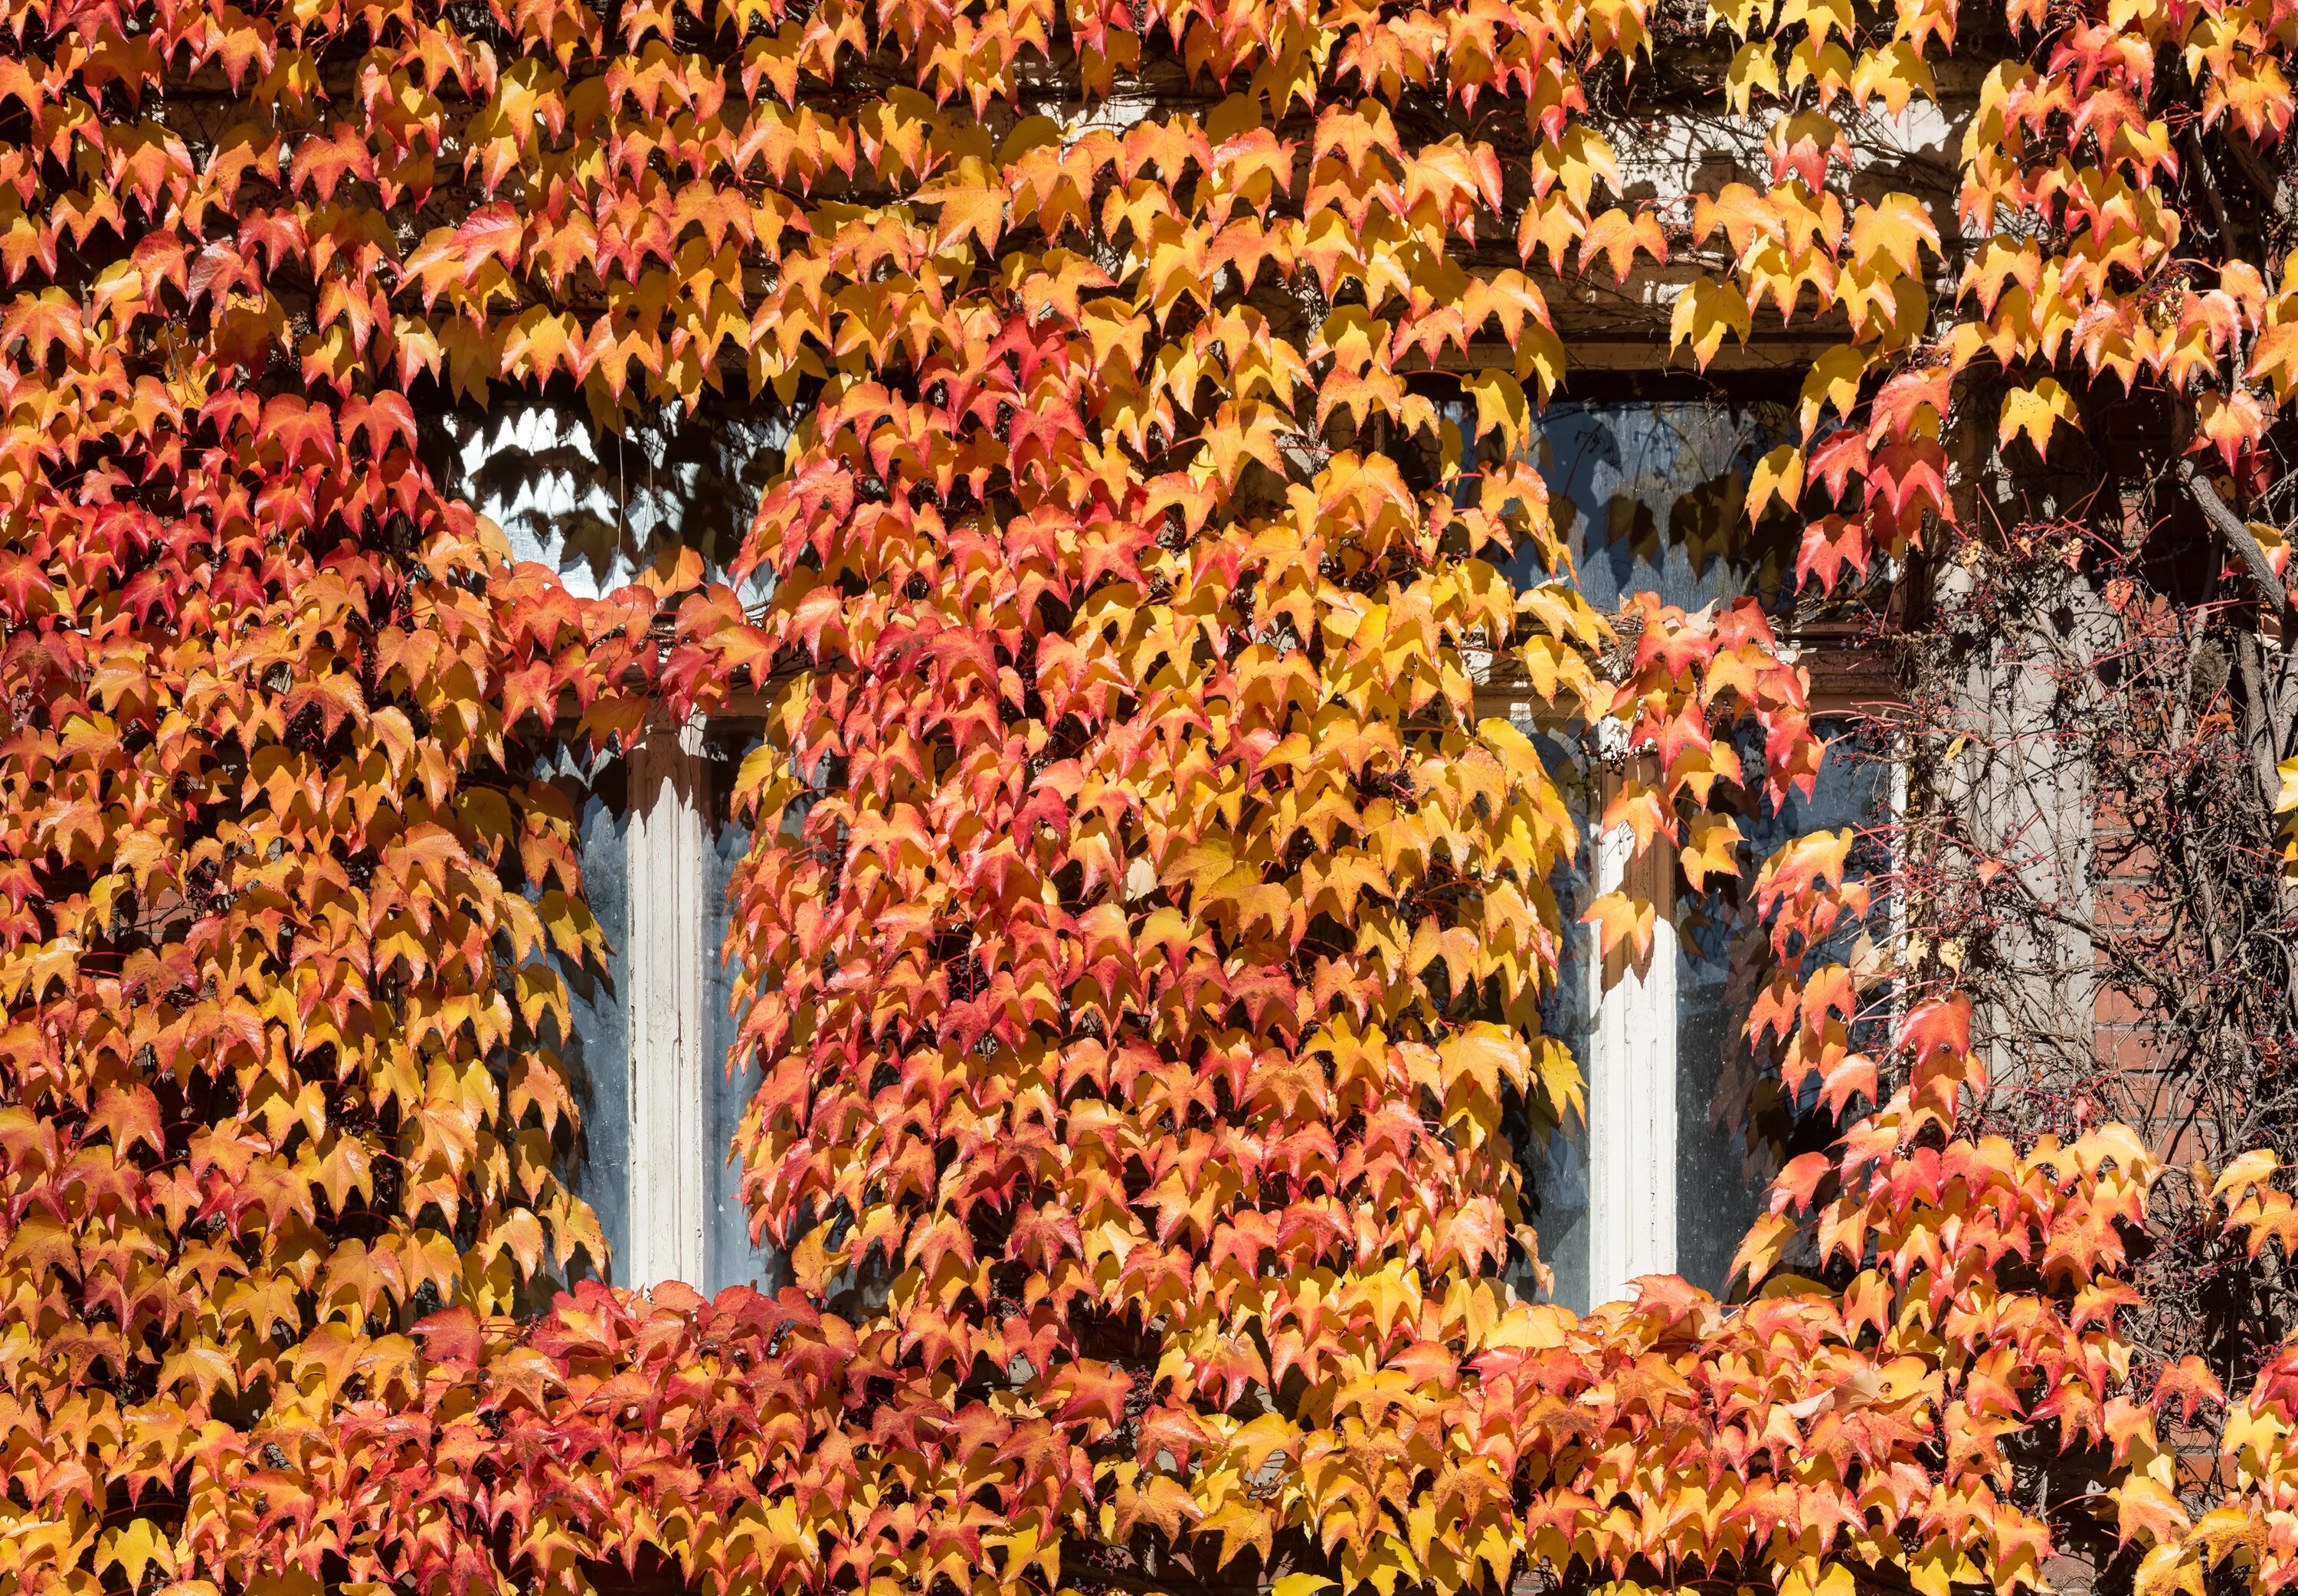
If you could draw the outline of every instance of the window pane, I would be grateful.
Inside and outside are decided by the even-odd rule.
[[[1668,602],[1691,609],[1744,590],[1744,574],[1717,557],[1740,507],[1734,492],[1770,440],[1750,414],[1707,401],[1554,402],[1541,415],[1531,454],[1550,490],[1551,513],[1574,557],[1577,586],[1596,608],[1609,612],[1631,591],[1653,591]],[[1566,920],[1564,955],[1556,987],[1542,1005],[1542,1026],[1570,1047],[1584,1075],[1595,1066],[1592,943],[1577,914],[1593,897],[1591,842],[1601,804],[1594,795],[1598,779],[1575,742],[1542,738],[1543,751],[1584,839],[1580,858],[1559,871],[1552,883]],[[1590,1149],[1585,1118],[1575,1114],[1543,1145],[1531,1138],[1518,1149],[1533,1194],[1542,1257],[1553,1274],[1547,1299],[1582,1312],[1592,1306]],[[1544,579],[1528,550],[1510,568],[1517,582]],[[1683,1127],[1707,1128],[1707,1096],[1695,1114],[1679,1114]]]
[[[1562,1126],[1543,1132],[1528,1119],[1512,1114],[1506,1125],[1522,1176],[1527,1217],[1537,1234],[1540,1260],[1552,1274],[1544,1292],[1525,1261],[1517,1258],[1504,1269],[1504,1278],[1520,1295],[1585,1311],[1589,1305],[1591,1269],[1589,1135],[1583,1114],[1568,1112]],[[1589,993],[1588,930],[1572,918],[1590,895],[1585,871],[1589,857],[1584,849],[1577,862],[1559,864],[1549,882],[1564,918],[1562,965],[1540,1005],[1540,1030],[1565,1045],[1585,1074],[1593,1021]],[[1589,823],[1585,761],[1566,741],[1535,730],[1532,736],[1575,823],[1585,831]]]
[[[1754,994],[1732,982],[1732,965],[1748,968],[1747,955],[1732,956],[1735,939],[1753,934],[1752,921],[1715,892],[1692,900],[1678,954],[1677,1181],[1679,1271],[1688,1281],[1721,1294],[1726,1285],[1732,1257],[1759,1209],[1776,1160],[1752,1151],[1743,1126],[1751,1104],[1742,1032]],[[1871,827],[1889,812],[1889,768],[1853,746],[1843,724],[1823,722],[1822,733],[1834,735],[1810,798],[1791,798],[1781,813],[1742,823],[1749,840],[1741,856],[1749,873],[1781,844],[1814,831]],[[1745,749],[1752,764],[1760,748]]]
[[[556,778],[578,814],[585,886],[610,951],[605,970],[583,971],[560,962],[569,987],[573,1031],[560,1049],[583,1121],[583,1133],[566,1165],[573,1189],[593,1207],[614,1256],[607,1266],[574,1269],[622,1284],[637,1284],[631,1251],[632,1182],[649,1175],[632,1169],[633,1071],[629,1008],[636,966],[649,952],[632,946],[626,766],[617,758],[601,758],[589,773],[566,761]],[[707,746],[702,795],[705,841],[698,872],[703,896],[700,1089],[704,1095],[700,1139],[705,1177],[702,1278],[689,1283],[709,1294],[733,1283],[775,1290],[789,1278],[781,1256],[772,1246],[753,1247],[740,1195],[739,1170],[726,1162],[732,1137],[758,1077],[754,1069],[730,1081],[723,1066],[736,1034],[729,1007],[732,980],[720,956],[729,919],[724,895],[735,864],[748,848],[748,832],[728,816],[729,798],[740,761],[757,740],[713,737]]]
[[[1542,1259],[1552,1272],[1551,1289],[1542,1297],[1583,1313],[1591,1307],[1589,1129],[1583,1114],[1572,1113],[1542,1147],[1530,1148],[1524,1162],[1537,1203],[1533,1220]],[[1586,873],[1592,854],[1583,846],[1575,862],[1559,867],[1551,883],[1565,920],[1563,956],[1554,986],[1542,1004],[1542,1028],[1569,1048],[1585,1077],[1592,1054],[1593,1014],[1591,1011],[1591,930],[1578,921],[1577,912],[1592,896]],[[1541,740],[1566,795],[1574,821],[1586,838],[1593,830],[1585,775],[1575,759]]]
[[[703,1076],[708,1107],[704,1133],[706,1146],[715,1162],[706,1220],[707,1293],[732,1285],[749,1285],[772,1293],[789,1279],[784,1259],[769,1243],[753,1245],[748,1216],[742,1201],[739,1167],[728,1161],[733,1136],[761,1077],[754,1067],[730,1078],[726,1064],[736,1038],[737,1022],[730,1009],[733,972],[721,955],[731,918],[726,892],[735,867],[748,848],[751,833],[731,815],[731,794],[741,761],[761,741],[755,734],[712,738],[704,882],[708,917],[703,940],[704,961],[709,974],[705,1003],[706,1044]]]
[[[1558,401],[1540,417],[1531,454],[1550,490],[1551,515],[1573,553],[1580,590],[1597,609],[1611,612],[1627,594],[1644,590],[1687,610],[1750,590],[1742,508],[1744,484],[1757,459],[1775,441],[1751,411],[1697,401],[1583,402]],[[1510,573],[1520,582],[1542,576],[1528,550],[1513,561]]]
[[[583,1122],[581,1138],[568,1166],[573,1188],[595,1211],[615,1261],[625,1257],[630,1237],[629,1186],[631,1087],[628,1001],[629,918],[626,784],[621,761],[603,758],[587,773],[566,760],[556,781],[577,810],[583,885],[609,950],[605,970],[582,970],[560,962],[568,984],[573,1032],[559,1048]],[[616,1278],[605,1261],[591,1260],[586,1272],[579,1257],[572,1272]]]

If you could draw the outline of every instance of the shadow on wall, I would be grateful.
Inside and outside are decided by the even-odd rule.
[[[621,436],[598,428],[584,405],[528,401],[484,412],[458,410],[438,418],[453,488],[503,527],[517,558],[551,566],[574,593],[594,597],[626,584],[665,551],[683,545],[696,550],[713,570],[723,571],[739,552],[765,489],[780,466],[788,426],[782,418],[729,400],[690,418],[674,406],[632,421]]]
[[[1739,408],[1699,401],[1641,401],[1603,403],[1558,401],[1539,418],[1531,453],[1550,490],[1551,512],[1574,557],[1580,590],[1599,610],[1611,611],[1628,594],[1644,590],[1686,609],[1751,593],[1775,609],[1794,599],[1794,566],[1801,525],[1774,501],[1752,526],[1746,514],[1748,484],[1758,459],[1790,436],[1786,407],[1768,402]],[[1519,583],[1541,575],[1531,556],[1519,553],[1508,568]]]

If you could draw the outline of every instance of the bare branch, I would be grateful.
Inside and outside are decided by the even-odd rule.
[[[2276,573],[2263,546],[2247,526],[2222,500],[2204,473],[2198,469],[2191,459],[2181,459],[2177,468],[2178,478],[2215,530],[2227,539],[2258,586],[2270,598],[2278,614],[2290,608],[2290,593],[2281,576]]]

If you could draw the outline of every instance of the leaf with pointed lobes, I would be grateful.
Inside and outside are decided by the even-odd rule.
[[[475,1369],[485,1360],[483,1329],[479,1318],[469,1307],[460,1305],[431,1314],[415,1324],[415,1336],[423,1346],[425,1356],[435,1363]]]
[[[2158,1413],[2175,1404],[2180,1425],[2192,1425],[2198,1409],[2206,1404],[2225,1407],[2228,1398],[2222,1384],[2199,1357],[2188,1353],[2162,1369],[2158,1377],[2148,1404]]]
[[[1061,1403],[1054,1412],[1058,1422],[1067,1425],[1087,1420],[1098,1420],[1100,1435],[1123,1421],[1126,1396],[1132,1388],[1133,1377],[1114,1365],[1081,1360],[1064,1368],[1052,1382],[1046,1400]],[[1087,1426],[1088,1440],[1095,1434],[1095,1426]]]
[[[1630,962],[1639,967],[1649,957],[1656,930],[1656,907],[1649,900],[1633,897],[1626,892],[1617,889],[1599,896],[1582,914],[1581,921],[1596,928],[1600,957],[1608,962],[1624,944]]]
[[[1781,445],[1767,452],[1757,463],[1748,489],[1747,513],[1751,524],[1759,521],[1766,507],[1775,497],[1784,509],[1792,514],[1801,498],[1805,483],[1806,459],[1802,451],[1791,445]]]
[[[140,1143],[155,1154],[166,1155],[166,1141],[159,1100],[150,1089],[140,1084],[106,1087],[87,1122],[89,1129],[107,1131],[116,1154],[123,1155]]]
[[[1720,350],[1725,335],[1731,334],[1743,345],[1753,332],[1753,322],[1746,296],[1734,284],[1720,283],[1703,276],[1685,285],[1675,299],[1670,319],[1670,350],[1690,343],[1698,367],[1703,371]]]
[[[1640,211],[1632,216],[1624,210],[1614,207],[1595,219],[1582,239],[1578,264],[1583,275],[1594,256],[1601,253],[1611,265],[1616,284],[1624,284],[1633,268],[1634,258],[1639,252],[1649,255],[1657,265],[1666,265],[1669,251],[1657,215],[1649,211]]]
[[[2247,389],[2240,389],[2231,393],[2204,393],[2195,405],[2195,437],[2189,449],[2195,453],[2215,446],[2228,472],[2236,471],[2240,459],[2256,446],[2269,419],[2256,395]]]
[[[1634,851],[1639,856],[1649,850],[1656,835],[1665,834],[1673,839],[1677,830],[1662,790],[1633,780],[1624,781],[1607,805],[1600,822],[1602,830],[1608,833],[1625,827],[1634,838]]]
[[[2211,1186],[2210,1195],[2212,1199],[2237,1202],[2254,1187],[2269,1179],[2280,1166],[2277,1154],[2272,1149],[2260,1148],[2244,1154],[2231,1161]]]
[[[1773,854],[1760,869],[1756,884],[1758,914],[1768,916],[1783,902],[1842,885],[1854,834],[1848,826],[1826,831],[1815,831],[1790,840]]]
[[[1862,204],[1854,212],[1850,225],[1850,243],[1853,258],[1865,263],[1886,259],[1905,277],[1921,277],[1921,247],[1927,247],[1935,258],[1941,254],[1939,230],[1918,199],[1903,193],[1891,193],[1872,206]]]
[[[1725,815],[1704,815],[1694,817],[1689,824],[1689,834],[1678,853],[1678,862],[1694,891],[1705,891],[1710,879],[1718,876],[1735,877],[1740,874],[1739,851],[1742,839],[1738,821]]]
[[[1941,998],[1925,1000],[1915,1005],[1900,1024],[1895,1041],[1897,1049],[1920,1062],[1939,1053],[1968,1054],[1971,1048],[1971,1007],[1968,995],[1958,991]]]
[[[2163,1548],[2178,1544],[2193,1526],[2184,1507],[2169,1489],[2151,1477],[2137,1474],[2108,1493],[2117,1503],[2118,1543],[2127,1545],[2137,1537]]]
[[[2022,434],[2028,436],[2038,456],[2047,457],[2051,434],[2061,421],[2080,429],[2080,418],[2071,396],[2055,378],[2045,376],[2029,387],[2013,387],[2003,399],[1997,445],[2007,449],[2013,440]]]

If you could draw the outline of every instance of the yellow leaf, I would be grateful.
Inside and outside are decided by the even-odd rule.
[[[1796,510],[1804,485],[1806,461],[1801,450],[1784,444],[1769,451],[1757,461],[1753,472],[1748,493],[1748,515],[1751,523],[1758,519],[1774,496],[1790,515]]]
[[[2072,397],[2055,379],[2046,376],[2030,388],[2014,388],[2004,397],[1998,436],[1999,446],[2007,448],[2014,436],[2022,432],[2028,434],[2038,454],[2046,456],[2049,439],[2058,421],[2065,421],[2079,429],[2080,423]]]
[[[1938,227],[1918,199],[1903,193],[1890,193],[1874,206],[1862,205],[1856,210],[1849,227],[1852,257],[1871,267],[1888,260],[1898,269],[1899,275],[1917,278],[1921,270],[1919,244],[1927,244],[1936,257],[1941,252]]]
[[[1902,38],[1881,49],[1861,52],[1850,87],[1856,102],[1863,105],[1872,97],[1881,96],[1888,112],[1895,117],[1902,113],[1914,93],[1936,101],[1938,90],[1930,68],[1914,42]]]
[[[1597,929],[1600,957],[1608,960],[1615,950],[1625,941],[1633,960],[1639,963],[1649,955],[1656,927],[1656,909],[1649,901],[1634,899],[1616,889],[1598,897],[1580,918]]]
[[[1870,357],[1866,351],[1853,344],[1834,345],[1812,363],[1801,387],[1798,420],[1806,440],[1818,425],[1823,406],[1831,406],[1839,416],[1847,419],[1857,401],[1861,383],[1869,368]]]
[[[2211,1510],[2196,1526],[2192,1538],[2213,1564],[2219,1561],[2239,1546],[2257,1551],[2264,1541],[2266,1525],[2238,1506],[2222,1505]]]
[[[1550,1112],[1559,1122],[1567,1112],[1585,1113],[1585,1081],[1569,1048],[1553,1038],[1538,1038],[1534,1050],[1534,1064],[1539,1075],[1542,1091]]]
[[[2157,1545],[2142,1561],[2133,1582],[2134,1596],[2170,1596],[2172,1592],[2185,1596],[2203,1596],[2203,1587],[2199,1558],[2192,1549],[2175,1544]]]
[[[1501,435],[1506,453],[1512,457],[1522,451],[1531,430],[1530,407],[1521,385],[1506,371],[1487,368],[1466,385],[1477,400],[1477,434],[1497,430]]]
[[[1710,0],[1707,16],[1707,28],[1710,32],[1720,27],[1728,29],[1740,37],[1746,37],[1768,26],[1776,8],[1777,0]]]
[[[1616,284],[1625,284],[1639,250],[1651,256],[1655,261],[1665,265],[1668,254],[1665,237],[1656,215],[1647,210],[1632,214],[1616,206],[1593,220],[1583,238],[1579,253],[1579,269],[1584,273],[1593,257],[1600,253],[1607,258],[1613,269]]]
[[[1747,1233],[1732,1260],[1731,1273],[1734,1278],[1743,1275],[1750,1286],[1760,1282],[1775,1268],[1798,1229],[1796,1223],[1785,1214],[1771,1214],[1758,1218]]]
[[[2298,809],[2298,755],[2281,762],[2277,767],[2283,784],[2274,809],[2277,814],[2287,814]]]
[[[1315,1592],[1335,1586],[1336,1582],[1329,1577],[1308,1573],[1293,1573],[1279,1576],[1272,1584],[1270,1596],[1315,1596]]]
[[[2233,1193],[2237,1198],[2252,1187],[2269,1178],[2279,1165],[2276,1154],[2269,1149],[2257,1149],[2236,1157],[2218,1178],[2211,1188],[2211,1197],[2216,1200]]]
[[[131,1591],[141,1585],[147,1565],[156,1560],[167,1573],[173,1575],[176,1566],[173,1550],[152,1519],[137,1516],[121,1528],[104,1534],[95,1566],[99,1571],[116,1563],[122,1570]]]
[[[1635,838],[1637,855],[1649,850],[1654,836],[1666,830],[1672,838],[1674,827],[1662,790],[1634,781],[1625,781],[1607,805],[1600,825],[1608,833],[1624,825]]]
[[[2278,321],[2262,329],[2256,342],[2245,377],[2254,383],[2265,377],[2271,380],[2278,399],[2286,399],[2298,377],[2298,319]]]
[[[1718,350],[1727,331],[1744,343],[1752,332],[1752,320],[1746,298],[1737,287],[1703,277],[1690,283],[1677,297],[1671,316],[1671,351],[1689,341],[1699,366],[1704,369]]]
[[[1749,112],[1755,91],[1759,87],[1776,98],[1781,90],[1781,80],[1772,40],[1767,37],[1752,39],[1742,46],[1735,55],[1726,77],[1726,98],[1732,110],[1742,117]]]
[[[1501,1025],[1481,1021],[1471,1023],[1459,1033],[1443,1041],[1437,1049],[1446,1083],[1465,1075],[1474,1079],[1481,1093],[1497,1099],[1503,1077],[1521,1089],[1528,1083],[1530,1068],[1529,1052],[1522,1040]]]
[[[969,235],[978,239],[985,249],[994,248],[1002,231],[1009,191],[978,158],[969,157],[961,162],[956,174],[921,193],[921,198],[940,203],[937,246],[944,251]]]
[[[1813,38],[1824,38],[1833,32],[1839,32],[1847,37],[1853,35],[1853,13],[1850,0],[1785,0],[1778,17],[1778,27],[1782,29],[1799,23],[1805,26]]]
[[[1737,822],[1729,815],[1700,815],[1690,821],[1688,836],[1680,851],[1679,861],[1686,878],[1696,891],[1703,889],[1707,878],[1714,875],[1737,876],[1740,872],[1736,854],[1741,839]]]

